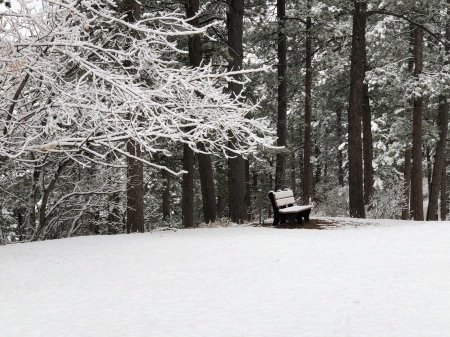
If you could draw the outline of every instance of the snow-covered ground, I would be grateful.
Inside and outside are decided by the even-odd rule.
[[[0,246],[0,336],[86,337],[91,336],[119,337],[149,336],[156,337],[221,336],[225,337],[242,336],[274,337],[303,336],[353,336],[357,337],[382,336],[450,336],[450,222],[437,223],[388,221],[372,221],[368,226],[338,228],[333,230],[299,230],[246,227],[186,230],[127,235],[86,237],[4,246]]]

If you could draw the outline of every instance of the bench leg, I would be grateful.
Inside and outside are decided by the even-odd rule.
[[[277,226],[280,220],[278,216],[276,215],[274,215],[273,226]]]
[[[309,217],[311,210],[312,209],[307,209],[309,210],[304,211],[304,217],[305,221],[309,222],[310,221]]]
[[[286,221],[286,217],[283,215],[274,215],[273,226],[277,226],[280,223],[285,223]]]

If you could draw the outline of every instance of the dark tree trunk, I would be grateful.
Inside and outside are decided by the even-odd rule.
[[[214,185],[214,177],[211,159],[211,156],[199,153],[198,156],[199,171],[202,195],[203,207],[204,219],[205,223],[214,222],[217,218],[217,214],[216,195]],[[199,144],[199,148],[202,149],[202,144]]]
[[[364,83],[363,90],[363,110],[362,108],[363,116],[363,146],[364,168],[364,201],[366,205],[369,204],[373,191],[374,180],[373,175],[373,167],[372,163],[373,159],[372,134],[371,129],[371,119],[370,102],[368,89],[368,83]]]
[[[193,175],[194,167],[194,153],[192,149],[186,144],[184,144],[183,149],[183,170],[187,172],[183,174],[182,185],[182,226],[185,228],[190,228],[194,227],[194,185],[193,181],[194,173]]]
[[[303,186],[303,204],[309,204],[312,181],[310,180],[311,174],[311,125],[312,103],[312,35],[311,31],[312,25],[310,15],[306,19],[306,61],[305,88],[305,123],[304,146],[304,157]],[[308,10],[310,10],[310,0],[307,3]]]
[[[186,144],[183,145],[183,170],[188,172],[183,174],[182,183],[182,226],[186,228],[190,228],[194,227],[194,176],[193,172],[194,168],[194,151]],[[200,38],[197,34],[188,38],[189,52],[190,64],[197,67],[201,61],[201,47]],[[194,16],[198,10],[198,2],[195,0],[187,0],[186,7],[187,17],[189,18]],[[190,24],[194,26],[198,26],[198,18],[190,20]]]
[[[354,6],[352,40],[350,81],[350,93],[348,119],[348,149],[349,171],[349,201],[350,217],[365,218],[363,182],[362,142],[361,135],[361,125],[363,92],[363,85],[366,67],[365,62],[366,59],[365,54],[366,2],[354,2]]]
[[[217,215],[217,208],[212,165],[211,156],[203,153],[198,153],[199,174],[201,186],[204,218],[205,223],[215,222]],[[195,35],[191,36],[188,38],[190,65],[194,67],[200,66],[202,59],[201,41],[199,33]],[[199,0],[187,0],[186,5],[186,10],[187,18],[193,18],[199,11]],[[199,17],[196,17],[188,21],[193,27],[199,27]],[[198,144],[198,148],[202,151],[206,151],[203,144]]]
[[[342,150],[338,148],[337,154],[338,168],[338,181],[339,185],[343,187],[344,185],[344,179],[343,158],[343,152]],[[342,142],[343,129],[342,126],[342,113],[341,109],[338,109],[336,113],[337,122],[337,135],[339,144],[343,143]]]
[[[427,220],[438,220],[438,201],[441,182],[446,162],[446,141],[448,130],[448,118],[449,106],[446,96],[441,96],[439,104],[438,118],[437,123],[439,127],[439,139],[437,145],[430,190],[428,210],[427,211]]]
[[[144,195],[143,172],[143,163],[138,159],[127,157],[127,216],[126,223],[127,233],[138,232],[144,232]],[[129,155],[137,158],[141,158],[141,152],[140,145],[130,139],[127,144],[127,151]]]
[[[133,140],[129,140],[127,143],[127,153],[135,158],[127,157],[127,212],[126,223],[127,233],[136,232],[144,232],[144,201],[143,164],[139,159],[141,156],[141,152],[140,145]],[[135,22],[140,20],[140,4],[135,0],[124,0],[123,4],[124,6],[123,11],[126,15],[126,20],[129,22]],[[138,32],[131,32],[137,39],[138,35]]]
[[[446,142],[448,131],[449,109],[449,105],[446,94],[439,97],[439,106],[437,122],[439,129],[439,139],[437,145],[433,170],[433,175],[431,181],[429,197],[429,203],[427,213],[427,220],[438,220],[437,211],[438,213],[438,199],[439,191],[441,191],[441,220],[445,220],[446,216]],[[446,32],[445,36],[448,42],[450,38],[450,23],[448,21],[446,27]],[[449,56],[450,48],[445,45],[445,53],[447,57]],[[450,64],[449,60],[445,60],[444,63],[446,65]],[[450,0],[447,0],[447,4],[450,4]],[[449,5],[447,9],[450,9]]]
[[[404,178],[404,190],[405,202],[404,207],[402,211],[402,220],[409,220],[411,217],[410,209],[411,201],[411,166],[412,150],[410,145],[408,144],[405,150]],[[415,40],[414,25],[410,24],[409,47],[409,52],[412,54],[408,61],[408,69],[412,76],[414,72],[414,50]]]
[[[247,220],[250,221],[252,220],[251,198],[251,194],[250,175],[250,169],[249,160],[245,160],[245,176],[246,186],[245,184],[246,190],[246,195],[245,195],[247,214]]]
[[[162,205],[163,221],[170,219],[170,175],[167,171],[163,171],[162,174],[163,180],[165,184],[162,196]]]
[[[445,164],[442,171],[441,184],[440,205],[441,217],[441,221],[446,221],[448,211],[447,202],[447,182],[446,167],[447,161],[445,161]]]
[[[405,151],[404,175],[404,195],[405,203],[403,206],[402,215],[402,219],[405,220],[409,220],[410,218],[410,196],[411,184],[410,186],[411,180],[411,147],[410,149],[409,145]]]
[[[278,105],[277,128],[277,146],[286,146],[287,134],[286,122],[287,116],[287,80],[286,76],[287,64],[287,44],[285,28],[286,19],[285,8],[285,0],[277,0],[278,39]],[[275,190],[281,189],[285,187],[286,154],[277,154],[276,163]]]
[[[41,173],[41,167],[39,163],[36,163],[33,169],[33,172],[31,178],[31,183],[30,192],[28,198],[28,222],[27,226],[29,231],[35,230],[36,222],[36,214],[35,210],[37,193],[39,188],[38,185]],[[33,153],[31,155],[31,159],[34,160],[36,159]]]
[[[427,143],[425,146],[425,152],[427,167],[427,179],[428,195],[432,194],[431,193],[431,186],[432,170],[431,151],[431,150]]]
[[[421,95],[414,97],[413,114],[413,133],[412,156],[411,185],[411,217],[417,221],[424,221],[423,204],[423,191],[422,183],[423,179],[422,164],[422,116],[423,98]],[[422,72],[423,60],[423,31],[419,28],[415,28],[414,62],[414,76],[418,82],[419,80],[419,76]]]
[[[231,153],[229,155],[233,157],[228,159],[228,166],[229,170],[228,179],[228,188],[229,208],[231,220],[237,223],[241,223],[247,219],[246,201],[245,197],[246,193],[245,182],[245,162],[242,156]],[[243,59],[243,46],[242,42],[243,36],[243,28],[244,0],[227,0],[228,8],[227,18],[229,51],[230,58],[228,68],[231,71],[237,71],[242,69]],[[242,85],[234,82],[228,82],[228,88],[232,96],[237,96],[242,90]],[[242,75],[235,75],[235,80],[241,80]],[[230,147],[234,147],[235,140],[230,141]]]

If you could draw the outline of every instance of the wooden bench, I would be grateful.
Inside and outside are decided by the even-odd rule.
[[[302,217],[307,221],[309,221],[309,215],[313,206],[309,205],[300,206],[295,204],[295,199],[292,190],[283,190],[285,191],[269,192],[269,197],[273,206],[274,216],[273,226],[277,226],[279,222],[286,223],[286,219],[292,226],[295,226],[295,220],[297,220],[298,224],[302,226]]]

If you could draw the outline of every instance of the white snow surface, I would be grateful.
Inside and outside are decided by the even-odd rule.
[[[139,336],[187,337],[192,336],[256,336],[260,337],[319,336],[428,336],[450,336],[450,222],[428,222],[374,221],[364,220],[365,225],[357,227],[347,226],[331,230],[302,230],[244,227],[182,230],[128,235],[83,237],[5,246],[0,246],[0,337],[43,336],[47,337],[92,336],[118,337]]]

